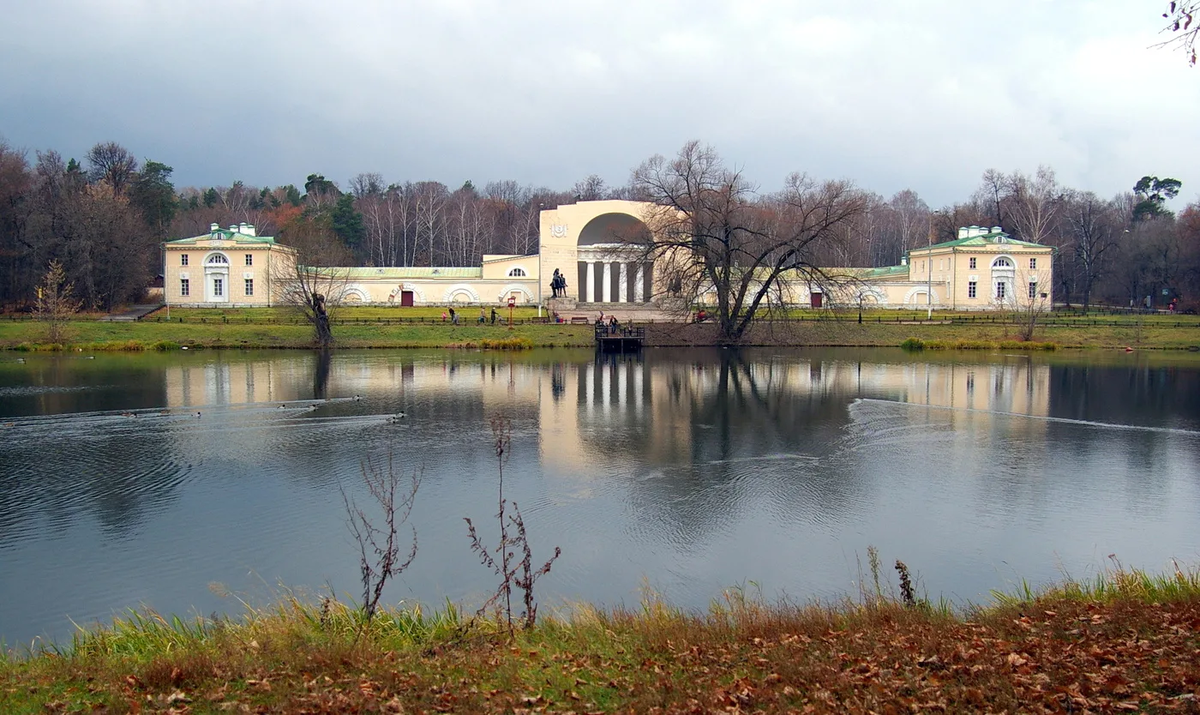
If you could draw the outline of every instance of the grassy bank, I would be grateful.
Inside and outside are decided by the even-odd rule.
[[[890,311],[867,312],[861,325],[856,314],[795,310],[791,320],[754,324],[745,339],[746,345],[896,347],[911,338],[921,341],[930,349],[1030,349],[1018,339],[1019,327],[1003,315],[935,313],[933,321],[925,321],[925,314]],[[276,308],[230,309],[175,309],[168,316],[164,309],[133,323],[101,322],[91,315],[68,324],[69,347],[88,350],[169,348],[178,345],[213,347],[292,348],[311,346],[312,330],[295,312]],[[514,339],[516,344],[534,347],[592,346],[592,326],[537,323],[535,308],[514,309],[515,326],[478,324],[478,310],[462,312],[459,326],[441,320],[442,308],[399,308],[363,307],[339,309],[334,318],[334,335],[340,347],[483,347],[486,341]],[[1200,349],[1200,319],[1195,316],[1159,315],[1078,316],[1057,314],[1044,316],[1032,341],[1070,348]],[[647,345],[666,347],[717,344],[715,324],[659,323],[647,326]],[[0,348],[44,345],[46,328],[36,321],[10,316],[0,319]]]
[[[958,613],[874,591],[834,605],[770,604],[730,590],[704,614],[686,613],[651,599],[635,611],[575,608],[569,617],[543,618],[537,626],[509,637],[493,620],[476,621],[450,608],[434,615],[410,609],[382,612],[365,624],[360,612],[334,602],[307,603],[287,598],[271,610],[250,612],[243,619],[182,621],[144,613],[80,636],[62,649],[10,655],[0,662],[0,710],[6,713],[83,712],[350,712],[907,712],[926,708],[942,711],[1195,711],[1199,694],[1200,580],[1196,572],[1155,575],[1116,569],[1089,583],[1067,582],[1046,590],[999,596],[993,605]]]
[[[911,338],[924,342],[929,348],[958,349],[1045,349],[1045,345],[1021,345],[1016,325],[979,322],[960,323],[951,321],[870,322],[866,320],[861,324],[852,318],[843,320],[814,320],[770,322],[753,325],[746,336],[745,344],[762,346],[797,345],[862,347],[897,347]],[[1041,326],[1035,333],[1033,343],[1049,343],[1061,348],[1200,349],[1200,322],[1185,322],[1173,320],[1147,321],[1140,326],[1114,320]],[[704,323],[681,325],[652,325],[647,327],[647,343],[654,346],[669,347],[712,345],[716,339],[716,325]]]
[[[74,321],[68,325],[68,349],[106,350],[174,349],[180,346],[220,348],[303,348],[312,346],[312,329],[306,325],[232,322],[182,323]],[[334,325],[336,346],[349,348],[422,347],[481,347],[488,341],[515,340],[521,347],[590,347],[593,343],[592,326],[537,324],[519,324],[510,331],[507,327],[475,324],[450,325],[410,323],[396,324],[349,323]],[[0,346],[7,349],[46,349],[43,326],[30,322],[0,321]]]

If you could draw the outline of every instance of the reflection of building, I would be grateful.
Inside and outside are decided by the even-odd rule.
[[[650,236],[646,221],[651,204],[623,200],[581,201],[541,211],[539,253],[530,256],[484,255],[479,267],[362,267],[339,269],[349,277],[340,302],[401,305],[470,303],[474,304],[543,303],[552,295],[551,281],[556,270],[566,279],[565,297],[585,303],[646,303],[671,291],[663,285],[653,263],[630,247]],[[998,227],[960,227],[958,239],[909,251],[899,267],[823,269],[834,284],[817,285],[801,279],[785,280],[779,288],[786,303],[822,304],[979,309],[1049,306],[1053,248],[1014,240]],[[266,268],[270,261],[291,260],[292,254],[269,237],[256,237],[253,226],[242,224],[224,232],[214,223],[210,234],[166,243],[167,302],[195,305],[263,305],[277,299],[272,293]]]
[[[1041,417],[1049,414],[1050,368],[1030,361],[966,364],[850,362],[800,359],[740,362],[717,358],[689,361],[613,357],[542,365],[506,356],[399,358],[368,354],[340,354],[324,368],[315,355],[213,360],[168,368],[165,374],[167,406],[247,405],[310,399],[321,389],[331,396],[392,395],[422,402],[435,420],[437,404],[459,404],[462,413],[480,417],[501,412],[531,416],[536,424],[542,462],[558,470],[585,471],[604,462],[606,452],[625,453],[632,447],[651,465],[690,463],[701,442],[716,439],[715,423],[724,423],[748,440],[763,432],[792,429],[783,423],[837,421],[845,416],[845,403],[857,397],[872,397],[897,403],[971,411],[971,420],[991,419],[992,412]],[[804,412],[817,402],[825,403],[824,411]],[[783,420],[776,409],[799,410]],[[314,375],[322,375],[327,382],[314,387]]]

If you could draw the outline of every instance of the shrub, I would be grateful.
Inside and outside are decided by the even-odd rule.
[[[900,344],[901,348],[907,351],[919,351],[925,349],[925,342],[919,338],[909,337]]]
[[[180,344],[173,341],[161,340],[152,345],[153,350],[164,351],[178,350],[182,347]]]
[[[481,339],[478,346],[483,349],[498,350],[525,350],[533,348],[533,343],[529,338],[523,337],[513,337],[504,339]]]

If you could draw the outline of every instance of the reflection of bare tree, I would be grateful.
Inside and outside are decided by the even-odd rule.
[[[314,377],[313,396],[317,399],[326,399],[329,376],[332,357],[330,349],[327,348],[316,351],[314,367]]]
[[[795,380],[795,361],[766,360],[731,350],[690,351],[688,358],[648,356],[639,362],[607,360],[579,368],[581,431],[589,460],[608,460],[632,470],[629,486],[636,521],[671,543],[692,543],[713,537],[745,509],[766,507],[780,519],[820,511],[823,519],[849,508],[859,487],[854,477],[843,477],[838,466],[815,465],[838,447],[847,418],[845,406],[851,395],[809,390]],[[596,405],[615,404],[623,413],[614,419],[587,405],[588,398]],[[644,370],[648,389],[638,392],[627,377],[635,370]],[[622,379],[614,379],[613,370],[626,372]],[[615,391],[622,397],[613,403]]]

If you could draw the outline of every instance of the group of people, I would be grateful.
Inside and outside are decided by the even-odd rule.
[[[550,284],[552,291],[552,297],[557,298],[566,296],[566,291],[567,283],[564,276],[560,273],[559,269],[555,268]]]
[[[443,322],[449,322],[455,325],[459,325],[459,318],[458,314],[454,308],[450,307],[447,311],[443,311],[442,316]],[[484,308],[481,308],[477,321],[480,325],[488,322],[489,318]],[[494,306],[490,314],[490,323],[494,325],[497,322],[498,314]]]

